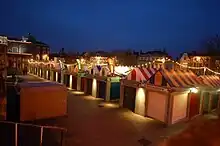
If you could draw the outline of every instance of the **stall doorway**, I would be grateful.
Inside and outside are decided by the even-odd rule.
[[[115,100],[120,98],[120,82],[113,82],[112,84],[111,82],[110,96],[110,100]]]
[[[136,88],[125,86],[124,88],[124,92],[123,107],[126,108],[127,108],[133,112],[134,112],[135,108],[135,104],[136,92]]]
[[[53,81],[56,81],[56,73],[57,72],[53,71]]]
[[[92,79],[87,79],[87,92],[86,90],[87,94],[92,95]]]
[[[209,112],[209,100],[210,102],[209,97],[209,93],[208,92],[204,92],[203,97],[203,112],[204,114]]]
[[[64,74],[64,83],[66,86],[67,87],[71,86],[70,85],[69,81],[70,79],[70,75],[66,74]]]
[[[73,75],[72,76],[72,89],[75,89],[76,91],[77,87],[77,77]]]
[[[50,69],[48,72],[48,76],[47,79],[50,80],[50,71],[51,73]]]
[[[84,87],[85,83],[84,84],[85,78],[83,77],[81,77],[81,91],[84,91]]]
[[[61,83],[61,74],[62,73],[58,72],[58,82]]]
[[[106,82],[102,81],[98,81],[98,88],[97,93],[98,91],[98,97],[104,99],[105,99],[106,95]]]
[[[200,94],[198,93],[190,93],[190,105],[189,118],[193,118],[195,116],[199,114],[200,104]]]
[[[218,94],[213,94],[212,97],[212,101],[211,110],[213,110],[217,109],[218,106],[219,96]]]

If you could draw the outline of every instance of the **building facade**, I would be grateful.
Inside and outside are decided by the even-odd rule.
[[[7,61],[7,48],[8,44],[7,37],[3,36],[0,36],[0,75],[5,76],[6,76],[7,72],[6,73]]]
[[[26,38],[24,38],[24,37],[20,39],[21,38],[14,38],[8,37],[7,40],[8,40],[7,53],[7,66],[9,69],[12,68],[16,68],[16,69],[19,73],[22,72],[23,69],[28,66],[28,60],[32,58],[31,49],[31,42],[28,42]]]
[[[141,52],[140,53],[138,56],[137,60],[137,64],[140,65],[146,65],[150,67],[157,68],[163,67],[165,62],[170,60],[171,58],[166,52],[158,51],[149,51],[145,53]]]
[[[0,67],[2,63],[5,69],[6,67],[9,75],[10,74],[15,71],[16,71],[16,74],[19,74],[23,72],[23,70],[27,68],[28,64],[28,60],[32,59],[43,60],[49,60],[49,46],[43,43],[37,41],[34,43],[31,42],[28,37],[16,38],[4,36],[0,36],[0,46],[1,52]]]
[[[206,55],[202,54],[198,54],[194,53],[194,54],[187,53],[183,53],[180,58],[179,62],[180,64],[180,68],[183,69],[187,69],[189,67],[194,67],[199,69],[194,69],[193,68],[193,72],[197,74],[197,75],[201,75],[206,74],[205,70],[204,69],[200,69],[198,68],[201,67],[206,67],[212,69],[216,67],[212,66],[212,62],[213,60],[211,56]]]

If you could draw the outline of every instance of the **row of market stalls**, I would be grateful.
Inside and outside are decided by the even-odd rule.
[[[89,68],[85,66],[80,70],[78,65],[72,65],[70,66],[66,65],[59,67],[49,67],[32,65],[31,67],[30,65],[30,73],[37,75],[45,79],[65,84],[68,87],[72,89],[84,91],[85,94],[91,95],[96,98],[101,98],[107,101],[114,100],[116,100],[120,98],[120,81],[123,70],[130,71],[129,67],[115,67],[116,73],[112,73],[109,66],[107,65],[98,65],[94,66],[91,68]]]
[[[158,120],[167,124],[173,124],[184,120],[188,120],[198,115],[214,110],[218,107],[219,103],[219,96],[220,80],[218,76],[203,76],[197,77],[191,70],[187,71],[159,68],[161,69],[145,68],[134,68],[127,76],[126,78],[121,80],[120,95],[120,106],[127,108],[136,113],[140,115],[150,117],[154,119]]]

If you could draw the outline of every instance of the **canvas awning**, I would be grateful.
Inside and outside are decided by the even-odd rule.
[[[204,76],[199,76],[199,78],[203,83],[209,87],[214,88],[220,88],[220,78],[218,76],[212,75],[202,75]]]
[[[157,69],[151,68],[134,68],[127,76],[127,80],[134,80],[139,82],[141,81],[145,81],[149,80],[150,77],[156,73]]]
[[[162,69],[158,70],[160,71],[162,75],[168,83],[170,87],[189,87],[202,85],[202,83],[195,74],[191,71],[175,70],[171,70]]]
[[[138,82],[145,81],[150,84],[152,85],[164,87],[185,88],[203,86],[204,85],[198,77],[191,71],[175,70],[171,70],[160,68],[161,69],[147,68],[135,68],[128,74],[127,79],[128,80],[133,80]]]
[[[91,74],[95,75],[99,74],[97,75],[100,75],[101,66],[94,66],[91,70]]]

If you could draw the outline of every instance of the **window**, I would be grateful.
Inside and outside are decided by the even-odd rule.
[[[12,52],[17,53],[18,53],[18,48],[16,47],[12,47]]]
[[[12,48],[8,48],[8,52],[12,52]]]

